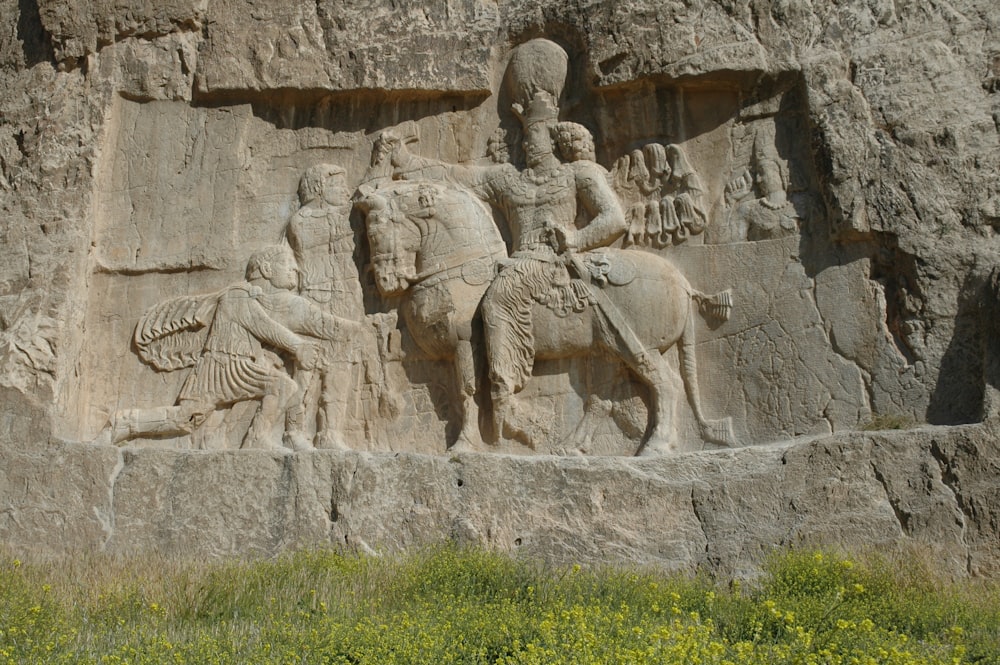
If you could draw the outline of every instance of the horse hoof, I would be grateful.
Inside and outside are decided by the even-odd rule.
[[[283,436],[283,443],[294,451],[299,451],[312,450],[313,446],[311,442],[304,433],[295,431],[297,432],[285,432]]]
[[[727,447],[737,447],[740,445],[733,431],[732,420],[729,416],[719,420],[707,420],[702,426],[702,438],[708,442]]]
[[[448,452],[455,453],[462,453],[475,452],[476,448],[468,438],[459,438],[448,450]]]
[[[676,446],[670,441],[662,439],[649,439],[639,453],[639,456],[646,457],[656,457],[671,454],[676,452]]]
[[[89,443],[92,445],[101,446],[117,445],[123,443],[125,440],[115,440],[115,430],[114,425],[109,421],[95,436]]]
[[[291,454],[292,451],[280,443],[276,443],[269,440],[265,437],[252,437],[244,440],[242,447],[243,449],[266,450]]]

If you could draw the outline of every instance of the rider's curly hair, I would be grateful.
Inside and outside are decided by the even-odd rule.
[[[554,124],[551,128],[551,133],[558,155],[563,161],[568,162],[583,160],[595,161],[596,159],[593,136],[589,129],[582,125],[574,122],[565,121]]]

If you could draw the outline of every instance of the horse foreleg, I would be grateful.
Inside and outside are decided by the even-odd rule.
[[[458,388],[462,419],[461,430],[456,441],[451,447],[452,451],[474,450],[476,442],[480,440],[479,431],[479,411],[475,400],[476,388],[476,364],[471,341],[459,339],[457,346],[454,365],[456,384]]]

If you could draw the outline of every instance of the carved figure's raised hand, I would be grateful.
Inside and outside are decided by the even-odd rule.
[[[419,127],[414,121],[407,121],[392,129],[388,129],[380,133],[373,146],[372,161],[372,166],[382,164],[387,158],[393,167],[405,167],[409,160],[409,153],[404,145],[419,141],[420,134]]]
[[[372,156],[372,166],[384,163],[388,159],[393,166],[399,166],[399,154],[403,149],[403,143],[399,136],[398,136],[390,130],[386,130],[381,133],[375,141]]]
[[[753,185],[753,177],[748,169],[744,169],[741,173],[729,181],[726,185],[725,190],[725,194],[728,199],[733,201],[741,199],[750,193]]]

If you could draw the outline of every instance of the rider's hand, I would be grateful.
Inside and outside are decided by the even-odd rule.
[[[557,253],[561,254],[575,251],[578,247],[576,231],[559,226],[553,224],[550,228],[551,238],[555,249]]]
[[[388,157],[392,166],[399,166],[400,154],[402,147],[402,142],[400,138],[390,130],[381,133],[376,141],[373,153],[373,160],[376,164],[381,163]]]

